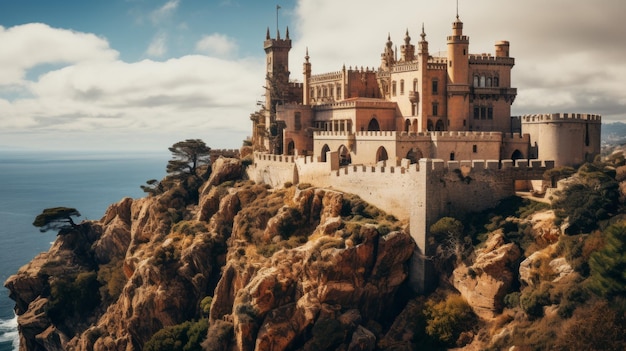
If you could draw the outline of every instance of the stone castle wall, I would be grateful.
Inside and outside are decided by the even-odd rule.
[[[545,170],[554,166],[554,162],[530,161],[485,161],[481,160],[467,161],[450,161],[422,159],[416,164],[409,164],[408,160],[403,160],[402,166],[379,165],[375,166],[355,165],[339,167],[338,152],[327,152],[327,162],[316,162],[312,156],[303,157],[285,156],[255,153],[254,162],[248,169],[250,179],[268,184],[274,187],[281,187],[287,182],[296,183],[308,183],[318,186],[356,194],[364,200],[393,215],[400,219],[408,219],[410,223],[410,232],[418,247],[412,267],[411,284],[418,291],[428,290],[434,280],[426,258],[433,255],[428,244],[429,227],[443,216],[458,216],[465,213],[478,211],[496,206],[500,200],[515,194],[515,180],[540,180]]]

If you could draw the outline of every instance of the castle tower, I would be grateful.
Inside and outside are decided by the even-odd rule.
[[[291,41],[289,37],[289,29],[286,30],[286,38],[281,40],[279,31],[277,28],[277,34],[275,39],[271,39],[268,27],[264,47],[266,58],[265,105],[266,110],[265,117],[265,127],[268,132],[268,138],[264,142],[265,147],[273,153],[280,153],[280,139],[282,134],[276,122],[276,105],[288,98],[289,90],[289,67],[288,62],[289,52],[291,48]]]
[[[463,24],[457,15],[456,19],[452,26],[453,31],[452,35],[447,37],[447,55],[448,65],[447,70],[448,74],[447,89],[447,104],[448,130],[469,130],[469,59],[468,53],[469,37],[463,34]]]
[[[410,43],[411,39],[409,35],[408,28],[404,40],[405,44],[401,46],[401,57],[400,61],[407,62],[413,61],[415,57],[415,46]]]
[[[310,105],[310,81],[312,69],[311,68],[311,64],[309,61],[309,56],[308,47],[306,47],[305,61],[303,65],[303,102],[302,100],[303,105]]]
[[[277,29],[277,35],[275,39],[270,38],[269,28],[268,28],[264,44],[264,48],[266,55],[266,108],[275,112],[275,104],[283,100],[288,92],[289,74],[290,76],[288,60],[291,47],[291,41],[289,37],[289,30],[287,27],[285,40],[280,38],[280,33]]]

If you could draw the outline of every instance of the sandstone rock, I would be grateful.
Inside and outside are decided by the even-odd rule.
[[[464,264],[457,267],[453,273],[453,285],[468,302],[479,317],[486,319],[494,318],[503,308],[503,298],[509,291],[515,277],[510,267],[513,262],[517,261],[521,254],[517,246],[513,243],[505,244],[502,234],[498,233],[489,238],[484,249],[477,252],[476,260],[469,268]]]

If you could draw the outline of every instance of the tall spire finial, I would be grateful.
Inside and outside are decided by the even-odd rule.
[[[422,41],[426,41],[425,40],[426,35],[424,27],[424,23],[422,23],[422,31],[420,35],[422,39]]]
[[[456,18],[459,19],[459,11],[458,0],[456,0]]]

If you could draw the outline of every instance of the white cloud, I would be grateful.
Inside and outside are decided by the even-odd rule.
[[[195,48],[197,52],[203,53],[211,56],[222,57],[224,58],[229,57],[236,53],[237,49],[237,45],[233,39],[225,35],[217,33],[212,34],[203,36],[196,44]]]
[[[150,16],[153,24],[158,25],[163,21],[167,19],[174,14],[182,0],[170,0],[159,8],[153,11]]]
[[[146,50],[146,54],[151,57],[160,57],[164,56],[167,51],[167,36],[163,33],[158,33],[153,39]]]
[[[2,55],[0,55],[0,86],[7,85],[23,84],[25,76],[28,70],[43,64],[72,64],[87,61],[96,61],[116,59],[120,53],[110,48],[106,40],[93,34],[83,33],[62,29],[51,28],[47,24],[33,23],[13,27],[6,29],[0,26],[0,41],[2,45]]]
[[[65,31],[39,25],[42,34],[59,31],[68,36],[68,44],[87,38],[101,44],[89,54],[83,52],[63,57],[64,66],[53,69],[31,80],[25,80],[23,71],[32,65],[43,65],[59,61],[59,54],[53,51],[46,54],[38,53],[39,57],[28,64],[4,59],[4,70],[21,72],[21,79],[5,80],[3,90],[11,90],[18,84],[29,93],[12,98],[0,95],[0,146],[23,144],[34,146],[44,143],[50,148],[70,145],[72,140],[84,147],[112,149],[121,148],[165,149],[173,143],[184,138],[197,137],[204,139],[213,147],[238,147],[250,129],[249,115],[256,109],[255,102],[262,93],[263,59],[228,60],[198,55],[189,55],[164,61],[145,60],[131,63],[120,61],[103,39],[81,33]],[[16,42],[12,28],[2,32],[8,42]],[[22,54],[36,48],[24,48]],[[120,139],[126,140],[126,144],[119,144]],[[110,140],[119,140],[111,145]]]

